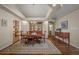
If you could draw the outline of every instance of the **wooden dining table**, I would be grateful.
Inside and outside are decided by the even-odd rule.
[[[24,40],[26,45],[27,44],[31,42],[33,44],[38,41],[39,41],[40,37],[41,38],[43,37],[40,35],[30,35],[22,34],[21,36],[21,40],[25,39]]]

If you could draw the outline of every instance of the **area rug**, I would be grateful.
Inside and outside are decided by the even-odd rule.
[[[12,46],[6,49],[1,52],[0,53],[1,54],[20,54],[31,55],[32,54],[36,55],[39,54],[37,55],[41,54],[45,55],[50,54],[56,54],[54,55],[58,54],[62,54],[61,53],[54,45],[50,40],[46,39],[44,44],[44,42],[43,42],[39,44],[37,43],[33,45],[28,45],[28,46],[21,43],[20,42],[20,41],[15,44]]]

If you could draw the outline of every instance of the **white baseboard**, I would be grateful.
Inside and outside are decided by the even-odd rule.
[[[79,49],[79,47],[75,45],[70,42],[70,45],[74,47]],[[59,38],[62,42],[62,39],[58,37],[56,38]],[[67,43],[67,41],[63,41],[66,43]]]
[[[73,45],[71,46],[75,47],[79,49],[79,47],[75,45],[71,44],[69,45]]]
[[[13,43],[8,43],[0,47],[0,50],[4,49],[12,44]]]

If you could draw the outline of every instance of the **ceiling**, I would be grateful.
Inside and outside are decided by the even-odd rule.
[[[53,18],[58,18],[66,15],[78,9],[79,9],[79,4],[64,4],[60,9],[53,14],[53,11],[50,17]]]
[[[19,4],[15,5],[18,10],[27,18],[30,17],[34,17],[45,18],[47,14],[49,17],[50,18],[55,19],[63,16],[69,13],[71,13],[71,12],[76,10],[79,9],[79,4],[64,4],[63,6],[59,5],[56,5],[54,8],[52,5],[44,4]]]
[[[38,5],[32,4],[28,4],[30,5],[26,4],[28,5],[24,4],[22,5],[16,5],[17,8],[18,6],[18,10],[19,10],[27,17],[45,17],[49,9],[49,6],[47,5],[41,4],[43,5],[36,4]]]

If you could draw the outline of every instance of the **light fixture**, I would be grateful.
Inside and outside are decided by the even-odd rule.
[[[22,21],[23,24],[26,24],[28,22],[26,21]]]
[[[51,5],[54,7],[57,5],[55,4]]]
[[[48,21],[43,21],[46,23],[48,23]]]
[[[50,23],[49,27],[51,28],[52,26]]]
[[[56,7],[56,4],[51,5],[54,7]],[[63,5],[64,4],[60,4],[61,8]]]
[[[64,4],[60,4],[61,8],[63,5]]]

